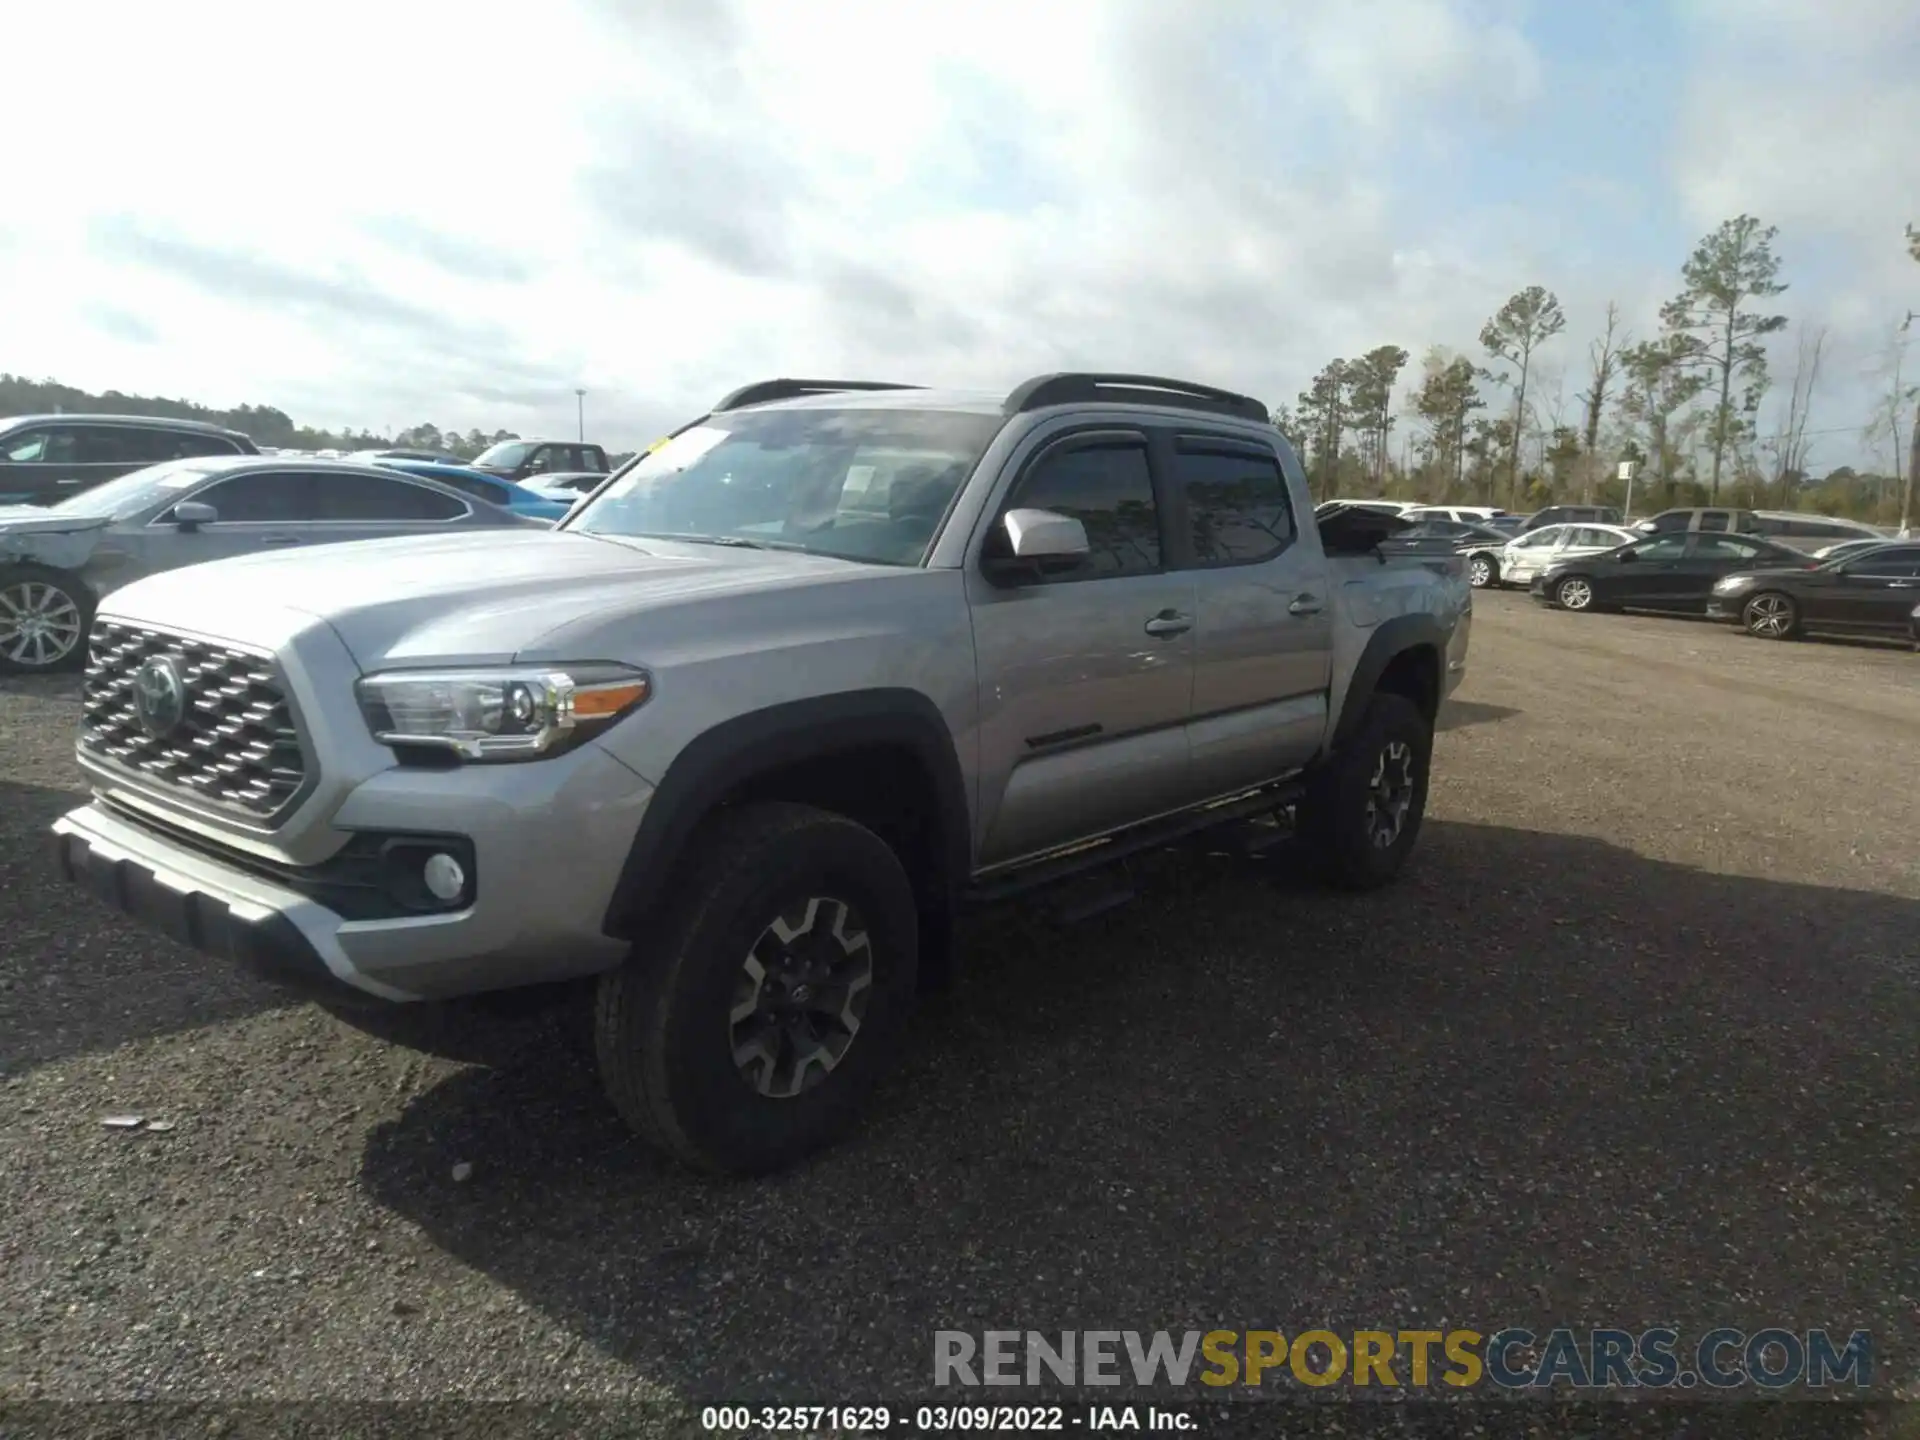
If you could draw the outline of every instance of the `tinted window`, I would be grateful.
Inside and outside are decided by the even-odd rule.
[[[1019,484],[1005,509],[1029,508],[1047,510],[1077,518],[1086,529],[1090,550],[1088,562],[1069,574],[1050,579],[1085,580],[1155,572],[1162,565],[1159,526],[1144,442],[1055,450],[1045,455]],[[998,526],[993,533],[1005,536]]]
[[[51,431],[45,427],[26,431],[12,436],[0,443],[0,459],[10,463],[36,463],[42,461]]]
[[[1176,474],[1186,496],[1194,558],[1201,565],[1228,565],[1260,562],[1277,554],[1292,541],[1294,533],[1285,480],[1274,457],[1232,452],[1181,449],[1176,455]],[[1454,521],[1433,519],[1419,527],[1439,536],[1456,536],[1470,529]]]
[[[219,435],[185,432],[154,431],[143,433],[143,443],[151,453],[147,456],[126,458],[140,458],[158,460],[228,455],[240,453],[237,446],[231,441]]]
[[[604,473],[608,470],[608,461],[604,450],[595,446],[587,446],[582,452],[583,463],[579,469]]]
[[[313,519],[313,509],[309,477],[295,473],[265,472],[236,476],[204,488],[190,497],[193,501],[214,506],[221,522],[286,522]]]
[[[1730,528],[1728,513],[1723,511],[1707,511],[1701,513],[1698,528],[1702,531],[1726,531]]]
[[[1692,511],[1669,511],[1656,516],[1650,523],[1655,532],[1665,532],[1683,530],[1687,528],[1692,517]]]
[[[1771,557],[1777,553],[1772,547],[1752,541],[1720,536],[1703,536],[1699,537],[1692,553],[1696,558],[1748,560]]]
[[[1608,531],[1592,528],[1581,527],[1575,533],[1574,544],[1581,546],[1610,548],[1622,542]]]
[[[315,501],[319,519],[334,521],[386,522],[395,521],[446,521],[467,513],[465,507],[454,496],[402,479],[350,473],[315,476]]]
[[[1685,553],[1687,542],[1686,535],[1673,535],[1646,542],[1634,547],[1637,556],[1643,560],[1663,560],[1678,559]]]
[[[1850,561],[1844,568],[1847,574],[1867,576],[1884,576],[1896,578],[1908,578],[1920,573],[1920,548],[1906,547],[1890,547],[1860,556]]]

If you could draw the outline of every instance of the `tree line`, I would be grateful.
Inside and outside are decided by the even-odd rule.
[[[1808,462],[1819,430],[1810,425],[1828,352],[1824,328],[1798,326],[1789,385],[1764,433],[1759,412],[1773,386],[1767,341],[1790,326],[1775,304],[1784,291],[1775,228],[1743,213],[1704,236],[1681,267],[1679,290],[1659,311],[1656,333],[1639,339],[1626,330],[1618,306],[1609,302],[1600,331],[1590,339],[1579,386],[1570,395],[1559,357],[1568,321],[1557,297],[1543,285],[1527,285],[1502,304],[1480,330],[1477,357],[1431,345],[1404,389],[1398,416],[1392,402],[1410,355],[1399,345],[1381,345],[1356,358],[1329,361],[1290,405],[1275,406],[1272,419],[1299,451],[1319,498],[1374,495],[1528,509],[1558,502],[1626,504],[1628,484],[1618,478],[1619,462],[1632,461],[1633,510],[1716,504],[1803,509],[1893,524],[1913,519],[1913,472],[1920,459],[1920,389],[1909,382],[1903,365],[1912,313],[1892,326],[1878,393],[1862,439],[1890,463],[1886,474],[1839,467],[1816,478]],[[1920,261],[1920,228],[1907,227],[1905,244]],[[1408,422],[1395,457],[1392,434],[1401,419]]]
[[[0,416],[25,414],[94,413],[149,416],[203,421],[246,434],[262,447],[309,451],[396,448],[437,450],[471,460],[495,442],[522,438],[515,432],[502,429],[488,434],[475,427],[463,434],[426,423],[390,435],[349,428],[337,432],[297,424],[277,407],[250,404],[222,410],[183,400],[126,394],[113,389],[97,394],[51,380],[36,380],[0,373]]]

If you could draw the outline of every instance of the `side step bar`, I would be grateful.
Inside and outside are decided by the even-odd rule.
[[[1271,814],[1297,802],[1305,792],[1305,784],[1298,779],[1285,781],[1126,829],[1107,837],[1036,859],[1008,872],[986,875],[969,886],[962,897],[967,904],[989,904],[1013,898],[1150,850],[1162,848],[1203,832]],[[1245,844],[1249,852],[1263,849],[1289,833],[1284,826],[1260,826],[1261,842]]]

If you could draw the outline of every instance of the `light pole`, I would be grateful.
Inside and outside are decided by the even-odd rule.
[[[584,396],[586,392],[583,388],[576,388],[575,392],[577,401],[577,439],[584,443]]]

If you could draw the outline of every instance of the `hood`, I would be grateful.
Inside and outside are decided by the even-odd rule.
[[[603,620],[699,598],[816,582],[821,576],[872,573],[867,567],[811,555],[657,541],[620,541],[537,528],[346,543],[216,561],[152,576],[116,592],[103,609],[135,620],[216,635],[237,642],[276,643],[285,625],[268,614],[299,612],[329,624],[363,667],[414,664],[492,664],[523,658],[569,658],[539,653],[540,641],[585,619]],[[262,634],[248,634],[249,617],[261,615]]]
[[[0,560],[30,559],[65,569],[78,569],[92,553],[105,529],[112,523],[110,517],[53,512],[40,506],[12,505],[0,507]]]

